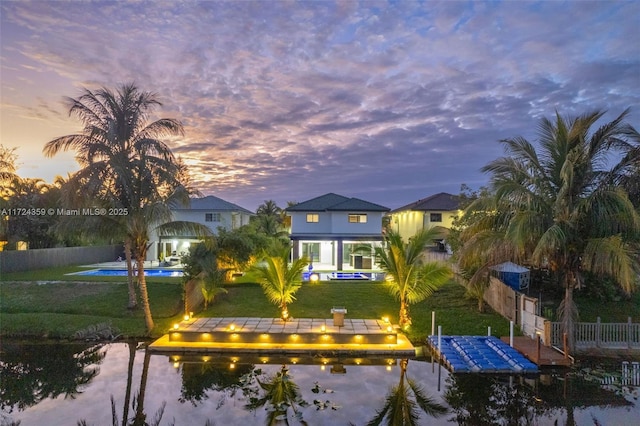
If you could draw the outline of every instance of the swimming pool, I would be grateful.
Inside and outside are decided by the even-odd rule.
[[[127,269],[93,269],[91,270],[84,271],[73,273],[67,275],[95,276],[127,276]],[[176,269],[163,269],[152,268],[143,270],[146,277],[181,277],[184,275],[182,270]]]

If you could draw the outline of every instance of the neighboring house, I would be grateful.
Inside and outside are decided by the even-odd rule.
[[[207,226],[216,235],[219,228],[231,230],[247,224],[254,213],[244,208],[211,195],[200,198],[191,198],[189,208],[172,209],[174,221],[185,221],[198,223]],[[155,260],[162,259],[177,258],[181,255],[187,253],[191,244],[200,241],[195,235],[173,236],[158,236],[152,231],[152,238],[153,244],[149,250],[148,259]]]
[[[423,228],[440,227],[450,229],[454,218],[463,212],[459,209],[459,197],[448,193],[439,193],[390,211],[390,226],[399,233],[405,241]]]
[[[297,259],[305,255],[310,258],[315,270],[331,270],[336,271],[351,270],[374,269],[371,253],[355,250],[362,246],[372,248],[381,244],[383,218],[390,208],[355,198],[350,198],[330,193],[293,205],[284,210],[291,219],[291,230],[292,252],[293,258]]]

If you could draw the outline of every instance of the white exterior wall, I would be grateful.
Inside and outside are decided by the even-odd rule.
[[[213,234],[217,234],[219,227],[229,230],[248,224],[251,216],[246,213],[226,211],[202,210],[178,210],[173,212],[173,221],[185,221],[198,223],[208,227]],[[158,255],[157,244],[159,241],[159,237],[155,229],[151,229],[149,233],[151,246],[149,248],[147,255],[147,260],[158,261]],[[175,237],[171,241],[173,248],[177,253],[188,250],[190,244],[198,240]],[[220,221],[206,222],[206,213],[220,213]],[[168,242],[169,239],[163,240]]]

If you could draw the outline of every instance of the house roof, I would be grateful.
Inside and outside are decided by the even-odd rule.
[[[393,210],[392,213],[410,210],[415,211],[455,211],[459,209],[459,197],[451,194],[442,192],[414,202],[399,208]]]
[[[198,210],[221,211],[228,211],[239,212],[249,214],[254,214],[254,213],[246,209],[235,204],[214,196],[211,195],[199,198],[190,198],[190,207],[176,210]]]
[[[361,212],[368,211],[373,211],[386,212],[390,210],[389,208],[370,202],[355,198],[350,198],[333,193],[329,193],[303,202],[302,202],[286,208],[286,211],[295,212],[318,211],[357,211]]]

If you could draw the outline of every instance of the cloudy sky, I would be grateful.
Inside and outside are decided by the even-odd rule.
[[[78,96],[83,88],[110,87],[133,81],[142,89],[155,92],[163,103],[156,117],[178,118],[185,124],[186,137],[170,142],[173,151],[188,163],[198,189],[253,210],[263,201],[271,198],[284,207],[287,201],[302,201],[331,191],[395,208],[441,191],[458,193],[462,182],[476,189],[488,179],[478,169],[503,153],[497,140],[521,135],[534,140],[538,119],[555,114],[573,115],[597,109],[608,109],[607,122],[631,106],[630,122],[640,128],[640,1],[500,2],[258,1],[111,2],[1,1],[1,145],[18,148],[21,176],[50,180],[78,169],[71,152],[47,160],[41,150],[49,139],[81,130],[80,121],[69,115],[62,98]]]

